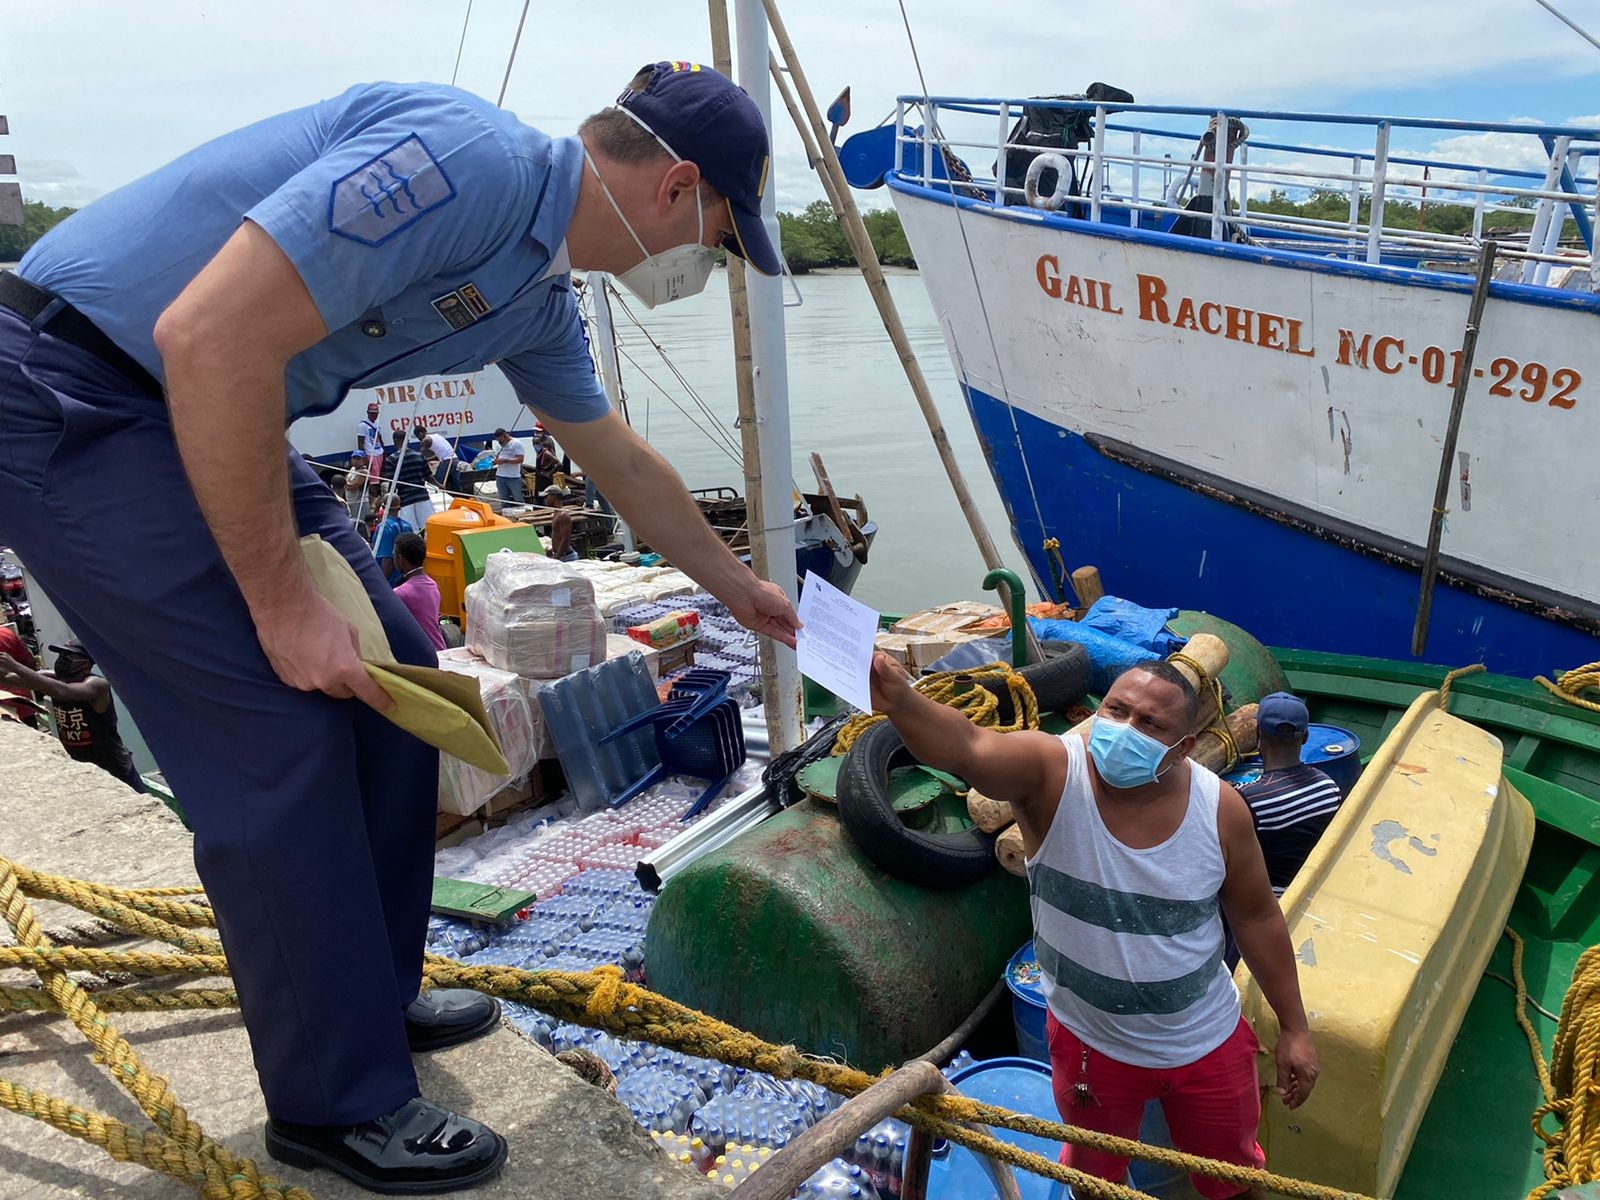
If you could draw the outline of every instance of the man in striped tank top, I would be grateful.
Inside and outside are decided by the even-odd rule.
[[[1057,1105],[1068,1124],[1136,1138],[1147,1101],[1160,1100],[1177,1149],[1255,1168],[1265,1163],[1256,1135],[1261,1110],[1255,1061],[1259,1046],[1241,1012],[1238,992],[1224,963],[1224,914],[1246,962],[1279,1020],[1275,1091],[1291,1109],[1305,1102],[1317,1077],[1317,1060],[1300,995],[1292,946],[1245,803],[1232,786],[1190,759],[1199,701],[1185,677],[1163,660],[1130,667],[1108,690],[1088,736],[996,732],[975,727],[959,712],[916,693],[898,665],[880,651],[872,670],[874,707],[887,715],[919,761],[959,775],[987,796],[1010,802],[1026,849],[1036,945],[1049,1012],[1048,1035]],[[1126,1157],[1068,1145],[1062,1161],[1105,1180],[1121,1181],[1129,1165]],[[1194,1187],[1209,1200],[1253,1194],[1235,1185],[1194,1175]]]

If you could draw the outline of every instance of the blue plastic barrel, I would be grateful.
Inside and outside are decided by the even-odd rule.
[[[1034,942],[1030,940],[1015,953],[1007,964],[1005,978],[1013,999],[1013,1019],[1019,1054],[1026,1058],[1045,1063],[1049,1062],[1046,1026],[1047,1008],[1042,989],[1042,975],[1035,956]]]
[[[1052,1120],[1058,1120],[1049,1067],[1026,1058],[1002,1058],[979,1062],[954,1075],[951,1081],[964,1095],[976,1101]],[[996,1191],[979,1157],[962,1147],[941,1143],[930,1165],[927,1200],[984,1200],[996,1196]],[[1052,1160],[1059,1159],[1062,1144],[998,1127],[990,1130],[996,1137]],[[1023,1200],[1048,1200],[1063,1193],[1054,1182],[1021,1170],[1014,1173]],[[1031,956],[1031,944],[1024,948]]]
[[[1362,766],[1359,758],[1360,740],[1352,731],[1335,726],[1313,723],[1308,726],[1308,738],[1301,751],[1301,761],[1324,771],[1338,786],[1342,796],[1348,796],[1361,774]]]

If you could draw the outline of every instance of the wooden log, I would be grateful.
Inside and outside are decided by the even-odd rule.
[[[1257,747],[1257,704],[1248,704],[1227,715],[1224,722],[1242,757],[1254,753]],[[1212,771],[1221,772],[1232,766],[1224,739],[1210,727],[1200,733],[1191,758]]]
[[[839,1107],[785,1146],[730,1194],[736,1200],[786,1200],[810,1175],[855,1144],[857,1137],[919,1096],[942,1093],[947,1084],[936,1065],[915,1059]]]
[[[985,833],[994,833],[1013,823],[1015,819],[1009,803],[992,799],[972,788],[967,793],[967,808],[969,816],[977,828]]]
[[[1026,878],[1026,853],[1019,828],[1014,824],[1005,829],[998,837],[995,848],[996,855],[1003,868],[1008,872],[1019,877]]]
[[[1072,586],[1080,607],[1088,608],[1105,595],[1101,577],[1097,567],[1089,565],[1076,568],[1071,574]]]

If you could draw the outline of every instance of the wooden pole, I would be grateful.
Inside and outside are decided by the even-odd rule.
[[[779,91],[791,113],[809,159],[816,163],[826,192],[842,226],[923,415],[943,467],[988,571],[1004,566],[956,460],[944,425],[907,335],[875,251],[827,131],[827,127],[774,0],[763,0],[772,34],[782,55],[783,68],[773,61],[771,69]],[[1030,626],[1026,631],[1030,662],[1043,662],[1044,655]],[[1002,606],[1010,611],[1009,586],[1001,584]],[[789,94],[791,80],[807,120]]]
[[[780,1150],[764,1166],[729,1193],[734,1200],[785,1200],[821,1167],[854,1145],[861,1131],[869,1129],[920,1096],[942,1092],[946,1082],[936,1065],[915,1059],[839,1107]]]
[[[1089,565],[1080,567],[1071,573],[1071,583],[1080,606],[1086,609],[1090,607],[1105,594],[1100,574],[1097,567]]]
[[[738,421],[741,439],[747,528],[753,531],[765,529],[759,442],[760,427],[756,409],[753,354],[744,260],[729,254],[726,259],[734,352]],[[769,741],[775,756],[779,746],[787,747],[783,707],[790,702],[780,687],[774,644],[766,639],[759,639],[758,658],[761,694]],[[731,35],[725,0],[708,0],[714,68],[726,77],[733,78]],[[765,538],[750,536],[751,568],[762,580],[771,578]]]
[[[1412,655],[1419,657],[1425,652],[1449,486],[1454,473],[1454,461],[1459,431],[1470,381],[1481,322],[1492,278],[1497,246],[1491,239],[1482,245],[1459,361],[1434,496],[1427,547],[1422,567],[1421,586],[1411,648]]]

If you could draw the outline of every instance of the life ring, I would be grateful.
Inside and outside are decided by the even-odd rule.
[[[1066,158],[1059,154],[1044,152],[1037,155],[1028,166],[1024,182],[1024,197],[1030,207],[1046,211],[1058,211],[1064,207],[1069,198],[1068,183],[1072,178],[1072,167]],[[1047,195],[1040,195],[1039,184],[1044,171],[1053,169],[1056,173],[1056,183],[1053,191]]]

